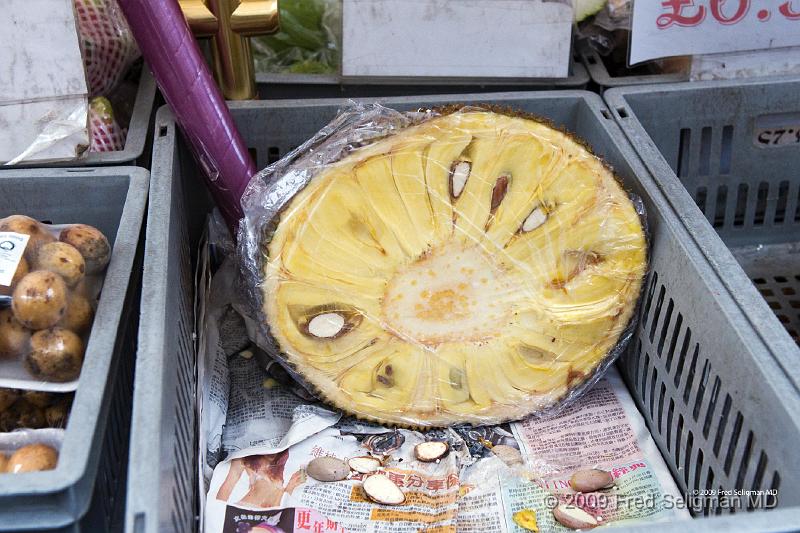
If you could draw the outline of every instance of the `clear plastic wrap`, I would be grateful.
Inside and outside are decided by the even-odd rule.
[[[596,381],[628,344],[648,260],[642,202],[629,197],[603,162],[569,135],[529,116],[505,110],[458,107],[402,113],[376,105],[353,105],[306,143],[253,178],[245,193],[239,242],[246,280],[266,340],[264,348],[321,399],[360,418],[401,426],[436,427],[464,423],[483,425],[556,411],[571,402]]]
[[[64,393],[76,390],[86,347],[111,250],[108,240],[98,229],[82,224],[48,225],[23,215],[14,215],[0,219],[0,388],[0,431],[23,427],[41,427],[58,424],[57,412],[51,413],[51,423],[19,423],[22,415],[11,408],[31,407],[12,402],[5,406],[3,400],[14,399],[15,393],[10,389],[18,389],[24,397],[29,390],[47,393]],[[48,407],[63,403],[62,396],[37,395],[41,397],[26,403],[36,407],[31,419],[39,422]]]

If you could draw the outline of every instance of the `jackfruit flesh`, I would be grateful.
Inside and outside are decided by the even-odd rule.
[[[286,361],[328,402],[345,411],[380,423],[424,427],[466,423],[484,424],[516,419],[554,404],[588,379],[613,349],[631,319],[646,270],[646,240],[638,214],[632,202],[603,163],[567,135],[534,120],[479,110],[467,110],[430,119],[356,151],[318,173],[281,211],[264,263],[263,308],[269,330]]]

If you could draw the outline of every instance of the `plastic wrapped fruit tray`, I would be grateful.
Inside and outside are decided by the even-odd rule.
[[[49,224],[85,223],[98,228],[110,241],[112,252],[67,424],[65,430],[37,430],[44,433],[56,431],[60,453],[55,469],[47,471],[0,475],[0,531],[111,531],[121,523],[130,421],[133,370],[138,324],[138,304],[141,279],[141,253],[137,252],[148,194],[149,172],[133,166],[86,169],[0,170],[0,219],[15,214],[23,214]],[[14,440],[15,433],[1,434],[3,443]]]
[[[762,531],[779,524],[800,522],[800,482],[793,473],[800,471],[800,460],[794,443],[800,435],[800,393],[745,315],[668,200],[632,148],[598,95],[581,91],[562,91],[401,97],[382,99],[386,106],[406,111],[452,103],[502,105],[538,115],[579,136],[613,167],[626,189],[640,196],[646,209],[651,239],[651,274],[646,282],[638,325],[628,349],[617,364],[678,485],[685,491],[716,489],[779,490],[779,509],[716,517],[698,516],[691,530],[721,530]],[[195,322],[192,254],[211,206],[196,180],[200,172],[169,110],[163,107],[157,115],[152,178],[153,195],[148,217],[142,315],[134,397],[129,478],[126,532],[197,531],[198,497],[196,414]],[[343,100],[284,101],[231,103],[236,123],[261,169],[305,141],[334,117]],[[686,531],[686,522],[653,524],[660,531]]]

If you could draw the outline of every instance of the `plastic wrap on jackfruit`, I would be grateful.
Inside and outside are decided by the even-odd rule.
[[[577,140],[533,117],[503,109],[460,107],[402,113],[377,105],[352,105],[310,140],[254,177],[242,198],[245,219],[240,227],[239,245],[248,287],[271,354],[320,398],[342,410],[365,419],[398,426],[437,427],[464,423],[491,424],[559,410],[591,386],[626,347],[632,335],[638,302],[647,268],[647,243],[643,205],[624,190],[608,167]]]

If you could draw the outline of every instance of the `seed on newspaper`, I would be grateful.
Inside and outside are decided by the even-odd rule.
[[[569,528],[579,530],[591,529],[601,524],[598,520],[587,512],[577,506],[565,504],[559,504],[553,511],[554,518],[561,524]]]
[[[315,480],[326,482],[340,481],[346,479],[350,473],[350,469],[344,461],[333,457],[325,456],[313,459],[308,465],[306,469],[306,473]]]
[[[383,474],[373,474],[363,480],[363,488],[366,494],[371,500],[384,505],[397,505],[402,504],[405,500],[405,495],[396,484]]]
[[[368,456],[361,456],[348,459],[348,466],[354,471],[363,474],[370,474],[376,472],[382,465],[381,461],[376,458]]]
[[[573,490],[586,493],[609,488],[614,485],[614,479],[611,473],[600,469],[589,469],[577,471],[571,476],[570,483]]]
[[[447,455],[449,451],[449,446],[447,442],[441,441],[428,441],[416,445],[414,451],[417,459],[423,462],[433,462]]]
[[[491,448],[491,452],[499,458],[506,464],[509,466],[515,466],[522,465],[524,462],[520,451],[514,447],[506,445],[496,445]]]

